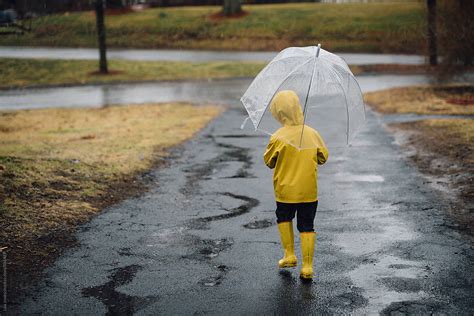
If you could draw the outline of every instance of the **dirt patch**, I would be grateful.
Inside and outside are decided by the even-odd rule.
[[[425,183],[435,187],[449,202],[449,210],[460,225],[460,228],[471,234],[473,233],[474,221],[474,207],[472,201],[474,201],[474,123],[472,119],[434,119],[414,122],[391,124],[390,129],[402,138],[402,147],[410,153],[409,158],[426,177]]]
[[[249,13],[248,11],[242,10],[238,13],[229,15],[225,15],[222,11],[220,12],[214,13],[208,16],[208,20],[213,21],[221,21],[229,19],[237,19],[242,18],[248,15]]]
[[[99,71],[94,71],[87,73],[91,76],[109,76],[120,75],[124,74],[124,71],[112,70],[108,70],[107,74]]]

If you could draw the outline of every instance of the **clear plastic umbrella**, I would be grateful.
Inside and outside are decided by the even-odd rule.
[[[269,108],[272,100],[277,92],[285,90],[292,90],[298,95],[304,117],[304,123],[301,127],[301,138],[306,125],[317,130],[326,142],[329,147],[338,147],[350,144],[357,131],[365,123],[365,107],[361,90],[354,76],[346,63],[342,58],[323,49],[319,45],[306,47],[291,47],[283,50],[257,75],[241,99],[255,128],[255,129],[271,135],[281,127],[280,123],[273,117]],[[294,140],[286,140],[292,145],[300,149],[304,149],[304,143]]]

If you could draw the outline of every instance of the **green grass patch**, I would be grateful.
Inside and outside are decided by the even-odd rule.
[[[157,8],[121,15],[106,16],[107,42],[110,47],[218,49],[235,50],[279,50],[288,46],[301,46],[322,43],[323,47],[332,51],[398,53],[420,53],[424,51],[426,18],[423,3],[419,2],[391,3],[345,4],[308,3],[302,4],[250,5],[243,7],[249,14],[237,19],[212,19],[212,15],[220,11],[220,7],[197,7]],[[37,18],[33,21],[33,31],[22,36],[1,36],[0,45],[54,46],[75,47],[96,47],[95,14],[90,12],[51,15]]]
[[[110,75],[103,75],[97,74],[98,62],[91,60],[64,60],[28,59],[0,58],[0,88],[16,88],[32,86],[71,85],[128,82],[135,82],[169,80],[202,79],[240,77],[255,77],[266,64],[262,62],[208,62],[202,63],[154,61],[135,61],[113,60],[109,61]],[[354,74],[373,73],[418,73],[426,71],[425,66],[411,65],[359,65],[350,67]]]
[[[109,61],[110,75],[102,75],[95,73],[98,69],[98,62],[91,60],[53,60],[31,59],[12,59],[6,58],[0,60],[2,66],[0,70],[0,87],[17,87],[47,85],[78,84],[108,83],[112,82],[129,81],[196,79],[239,77],[247,77],[254,76],[264,67],[265,63],[247,62],[211,62],[201,63],[179,62],[148,62],[113,60]]]

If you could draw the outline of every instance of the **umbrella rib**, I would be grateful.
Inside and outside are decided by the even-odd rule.
[[[305,62],[298,66],[289,73],[282,81],[275,90],[275,91],[270,99],[270,102],[266,105],[265,109],[256,126],[255,129],[256,130],[258,129],[261,122],[269,106],[269,104],[275,95],[279,90],[281,86],[285,83],[288,78],[300,68],[304,65],[305,65],[310,61],[313,59],[311,58]]]
[[[305,124],[306,115],[307,107],[307,103],[313,80],[315,72],[316,66],[316,57],[314,57],[313,69],[312,72],[309,84],[308,89],[305,100],[303,114],[303,125],[301,134],[300,139],[299,150],[301,147]],[[318,70],[318,74],[319,76],[319,72]]]

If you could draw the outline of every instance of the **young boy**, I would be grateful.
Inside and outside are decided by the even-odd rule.
[[[303,130],[304,119],[299,99],[295,92],[290,90],[277,92],[271,103],[270,108],[273,117],[281,123],[282,127],[275,132],[271,137],[264,156],[265,165],[274,170],[273,181],[277,207],[276,211],[277,221],[284,253],[284,257],[279,261],[279,268],[293,267],[297,265],[297,259],[294,252],[294,237],[292,220],[297,214],[297,228],[300,233],[303,265],[300,274],[301,279],[313,279],[313,259],[316,234],[313,224],[318,204],[317,189],[317,166],[325,163],[328,158],[328,151],[318,132],[310,127],[305,125]]]

